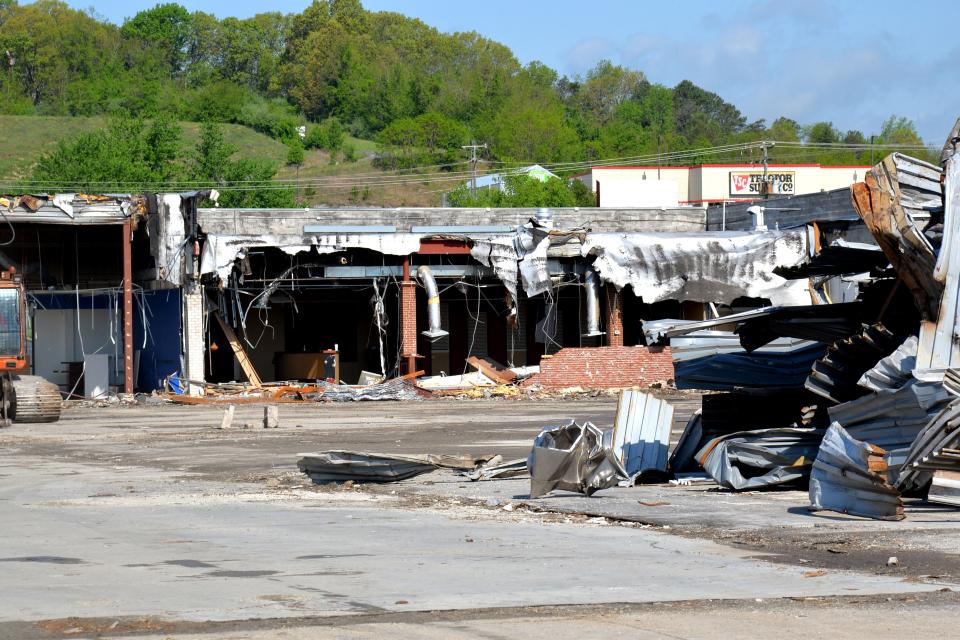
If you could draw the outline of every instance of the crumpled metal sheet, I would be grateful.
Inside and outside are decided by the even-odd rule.
[[[53,205],[67,214],[70,218],[74,218],[74,210],[73,203],[76,194],[72,193],[59,193],[54,195],[53,195],[50,201]]]
[[[742,389],[763,389],[793,387],[802,387],[814,362],[823,355],[827,347],[822,343],[803,341],[783,350],[770,351],[758,350],[751,353],[742,352],[736,353],[727,352],[693,359],[674,361],[674,377],[677,389],[693,389],[727,391]]]
[[[353,481],[360,482],[391,482],[407,479],[442,467],[460,470],[472,470],[492,457],[484,456],[417,454],[391,454],[332,450],[323,452],[302,454],[298,464],[299,469],[317,483]]]
[[[536,296],[552,288],[547,263],[547,253],[551,240],[544,231],[530,223],[526,226],[520,227],[515,234],[472,238],[471,256],[482,265],[492,268],[495,274],[510,294],[513,300],[517,300],[518,283],[522,283],[526,296]]]
[[[902,337],[895,335],[879,323],[865,328],[861,333],[837,341],[832,344],[823,358],[814,363],[812,370],[804,385],[806,389],[835,403],[840,403],[852,400],[868,393],[858,385],[859,378],[883,358],[891,354],[902,342]]]
[[[854,207],[902,281],[913,294],[923,319],[937,318],[937,308],[942,289],[942,282],[933,277],[936,260],[936,249],[924,232],[926,221],[930,214],[942,210],[943,205],[940,181],[940,167],[897,153],[893,153],[866,173],[864,182],[854,184],[851,188]]]
[[[673,299],[706,302],[729,302],[740,297],[765,298],[775,304],[798,305],[809,304],[808,283],[804,281],[789,281],[773,273],[776,267],[801,265],[807,258],[807,240],[805,231],[769,231],[763,232],[659,233],[588,233],[581,249],[582,256],[595,256],[593,267],[603,280],[613,283],[618,289],[631,284],[634,294],[647,303]]]
[[[526,458],[516,459],[504,462],[501,455],[496,455],[482,465],[470,471],[463,471],[460,475],[468,478],[472,481],[477,481],[497,479],[514,478],[529,475],[529,471]]]
[[[899,487],[903,490],[915,488],[924,484],[930,477],[930,465],[923,465],[924,459],[944,449],[956,449],[960,444],[960,399],[956,399],[951,395],[951,401],[942,410],[932,417],[912,443],[906,456],[897,481]]]
[[[831,407],[828,411],[831,421],[838,423],[855,438],[881,447],[889,452],[910,447],[927,424],[951,398],[941,385],[911,381],[895,391],[871,394],[858,399]]]
[[[668,464],[669,470],[674,473],[700,470],[700,466],[694,457],[707,443],[720,436],[756,429],[784,428],[807,425],[816,415],[817,408],[809,404],[811,399],[803,389],[792,389],[768,393],[747,392],[727,393],[714,393],[703,395],[701,407],[688,422],[671,454]]]
[[[674,473],[692,471],[697,468],[694,462],[695,455],[702,447],[703,432],[702,409],[697,409],[688,421],[682,434],[668,460],[668,468]]]
[[[406,233],[370,234],[326,234],[280,235],[207,234],[202,253],[200,267],[201,274],[216,274],[222,282],[226,282],[237,259],[244,257],[249,249],[271,247],[277,248],[291,255],[314,249],[322,255],[352,249],[369,249],[387,255],[408,255],[419,251],[422,235]]]
[[[304,243],[304,238],[300,236],[265,235],[256,237],[244,235],[208,234],[206,238],[201,255],[200,268],[201,274],[216,274],[222,282],[226,282],[234,266],[236,260],[245,257],[249,249],[271,247],[277,248],[291,255],[310,250],[311,245]],[[319,253],[329,253],[333,251],[323,249]]]
[[[942,294],[934,321],[922,322],[914,377],[929,381],[941,381],[946,369],[960,367],[960,157],[954,156],[947,161],[944,188],[945,192],[944,233],[935,267],[929,277],[937,286],[942,287]]]
[[[909,336],[893,353],[882,359],[872,368],[864,373],[858,381],[858,385],[863,388],[875,392],[892,391],[900,388],[912,379],[911,372],[915,368],[918,343],[917,336]]]
[[[536,498],[558,489],[592,495],[595,491],[611,487],[628,478],[628,474],[614,452],[612,442],[612,431],[603,432],[589,421],[581,425],[572,421],[566,425],[545,428],[535,439],[527,463],[531,476],[530,498]]]
[[[809,490],[811,510],[830,510],[842,513],[882,520],[900,520],[904,518],[903,506],[899,491],[887,481],[886,451],[879,447],[855,439],[838,424],[834,422],[825,434],[811,472]]]
[[[759,349],[779,338],[795,338],[830,343],[861,331],[861,302],[792,306],[770,306],[702,321],[668,319],[643,321],[643,330],[649,345],[665,338],[673,338],[699,332],[722,325],[735,324],[741,346],[748,351]]]
[[[823,429],[782,428],[740,432],[712,439],[697,455],[697,459],[707,473],[721,486],[736,490],[765,488],[802,482],[807,478],[824,433]]]

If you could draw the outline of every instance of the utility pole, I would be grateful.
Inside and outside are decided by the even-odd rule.
[[[769,196],[770,186],[767,181],[768,175],[769,158],[768,157],[768,147],[765,141],[762,146],[763,161],[763,196],[766,200]]]
[[[477,155],[478,149],[487,149],[487,144],[478,145],[472,140],[470,145],[465,145],[461,147],[464,150],[468,150],[472,153],[470,159],[472,176],[471,181],[471,191],[472,195],[476,196],[476,177],[477,179],[476,170],[479,159]]]
[[[657,158],[658,178],[658,182],[661,178],[661,157],[660,153],[661,137],[660,133],[658,131],[657,138]]]
[[[876,136],[872,135],[870,137],[870,163],[871,167],[874,166],[874,150],[873,148],[875,137]]]

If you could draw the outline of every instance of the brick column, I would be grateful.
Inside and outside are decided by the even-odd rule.
[[[606,287],[605,321],[606,326],[607,346],[624,346],[622,310],[622,293],[618,291],[614,285],[608,283]]]
[[[401,304],[402,356],[408,359],[408,374],[415,370],[415,357],[417,349],[417,335],[416,282],[401,282]]]
[[[183,315],[182,331],[183,349],[183,370],[181,374],[182,378],[195,381],[204,381],[205,377],[204,357],[205,353],[205,326],[204,295],[201,288],[194,286],[190,292],[186,285],[182,290],[183,299],[182,303]],[[201,395],[202,386],[190,384],[189,389],[190,395]]]
[[[403,265],[403,280],[401,284],[401,354],[407,361],[407,373],[413,373],[416,369],[417,333],[416,283],[410,279],[410,270],[409,257],[405,257]]]

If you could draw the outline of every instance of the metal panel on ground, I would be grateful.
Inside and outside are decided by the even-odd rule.
[[[903,505],[898,491],[887,479],[886,451],[878,447],[855,439],[835,422],[825,434],[811,472],[809,491],[812,510],[830,510],[853,515],[885,520],[900,520],[904,518]]]
[[[634,390],[624,390],[620,395],[613,428],[613,447],[616,455],[630,476],[634,477],[646,471],[666,471],[671,429],[674,411],[670,404],[651,395]]]
[[[817,454],[825,430],[788,428],[740,432],[717,438],[708,443],[697,455],[697,459],[709,475],[721,486],[736,490],[753,489],[795,484],[803,481],[808,477],[812,463]]]

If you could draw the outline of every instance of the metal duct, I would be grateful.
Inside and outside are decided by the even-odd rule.
[[[595,337],[605,334],[600,328],[599,281],[597,275],[592,269],[588,269],[584,275],[584,288],[586,292],[586,301],[587,331],[583,333],[583,337]]]
[[[446,331],[442,330],[440,316],[440,302],[438,288],[433,274],[430,268],[424,264],[418,267],[417,273],[426,290],[428,298],[428,314],[429,328],[421,333],[433,340],[441,338],[449,333]]]

